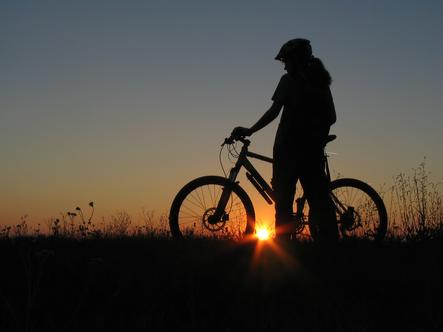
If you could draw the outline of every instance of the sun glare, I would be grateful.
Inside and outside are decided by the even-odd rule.
[[[267,240],[270,238],[270,234],[268,229],[264,228],[259,228],[261,229],[257,229],[256,234],[257,238],[262,241]]]

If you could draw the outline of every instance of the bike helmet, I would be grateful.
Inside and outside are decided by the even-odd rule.
[[[288,59],[297,59],[303,61],[308,61],[312,56],[312,49],[309,40],[301,38],[298,38],[287,41],[281,48],[275,59],[283,62]]]

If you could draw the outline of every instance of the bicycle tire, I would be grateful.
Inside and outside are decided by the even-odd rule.
[[[386,208],[382,199],[376,191],[368,184],[360,180],[348,178],[344,178],[335,180],[331,182],[331,195],[335,205],[338,225],[341,238],[362,238],[377,241],[383,240],[386,234],[388,225],[388,221]],[[317,230],[314,224],[309,222],[309,229],[312,238],[316,239]]]
[[[342,237],[351,237],[364,238],[379,241],[385,237],[387,231],[388,223],[387,211],[383,201],[375,189],[361,180],[346,178],[334,180],[331,184],[331,191],[339,201],[348,207],[352,206],[354,209],[354,215],[349,219],[354,219],[354,225],[349,226],[346,221],[342,222],[339,221],[339,229]],[[351,189],[359,191],[356,195],[352,195]],[[339,218],[343,218],[343,211],[337,213]],[[364,192],[365,196],[355,199],[358,195]],[[338,211],[340,208],[335,201]],[[349,208],[346,212],[349,213]]]
[[[185,238],[187,237],[196,238],[241,237],[254,232],[255,222],[255,213],[253,205],[247,193],[236,183],[232,184],[228,179],[218,176],[204,176],[191,181],[180,190],[175,197],[171,206],[169,217],[169,224],[172,236],[175,238]],[[221,194],[221,190],[228,185],[232,186],[232,192],[223,218],[213,225],[206,219],[214,212]]]

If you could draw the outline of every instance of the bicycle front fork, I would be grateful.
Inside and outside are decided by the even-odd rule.
[[[226,221],[229,219],[229,215],[226,212],[226,207],[229,201],[235,182],[233,182],[229,181],[224,187],[216,208],[216,209],[213,215],[212,215],[208,218],[208,222],[211,224],[216,224],[221,220]]]

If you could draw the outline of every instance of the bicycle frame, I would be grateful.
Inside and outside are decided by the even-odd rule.
[[[242,166],[246,169],[246,177],[253,185],[266,201],[270,205],[275,202],[274,191],[265,179],[259,173],[248,159],[248,157],[253,158],[267,162],[272,164],[273,159],[265,156],[248,151],[249,141],[245,141],[235,167],[230,170],[229,180],[234,182]]]
[[[239,139],[243,144],[242,148],[235,165],[230,171],[228,179],[230,184],[224,188],[216,210],[213,216],[214,220],[218,220],[223,215],[225,207],[228,201],[233,185],[238,183],[236,179],[242,167],[246,168],[246,176],[247,178],[270,206],[275,202],[274,191],[265,179],[260,174],[248,159],[248,157],[264,161],[269,163],[273,163],[273,159],[253,152],[248,151],[248,146],[250,145],[250,141],[246,139]],[[295,217],[300,220],[303,216],[303,210],[306,200],[304,195],[296,200],[296,206]],[[325,163],[325,170],[329,183],[331,180],[329,167],[326,153],[325,155],[324,161]],[[337,198],[331,193],[333,200],[337,203]],[[339,201],[338,205],[342,205]]]

